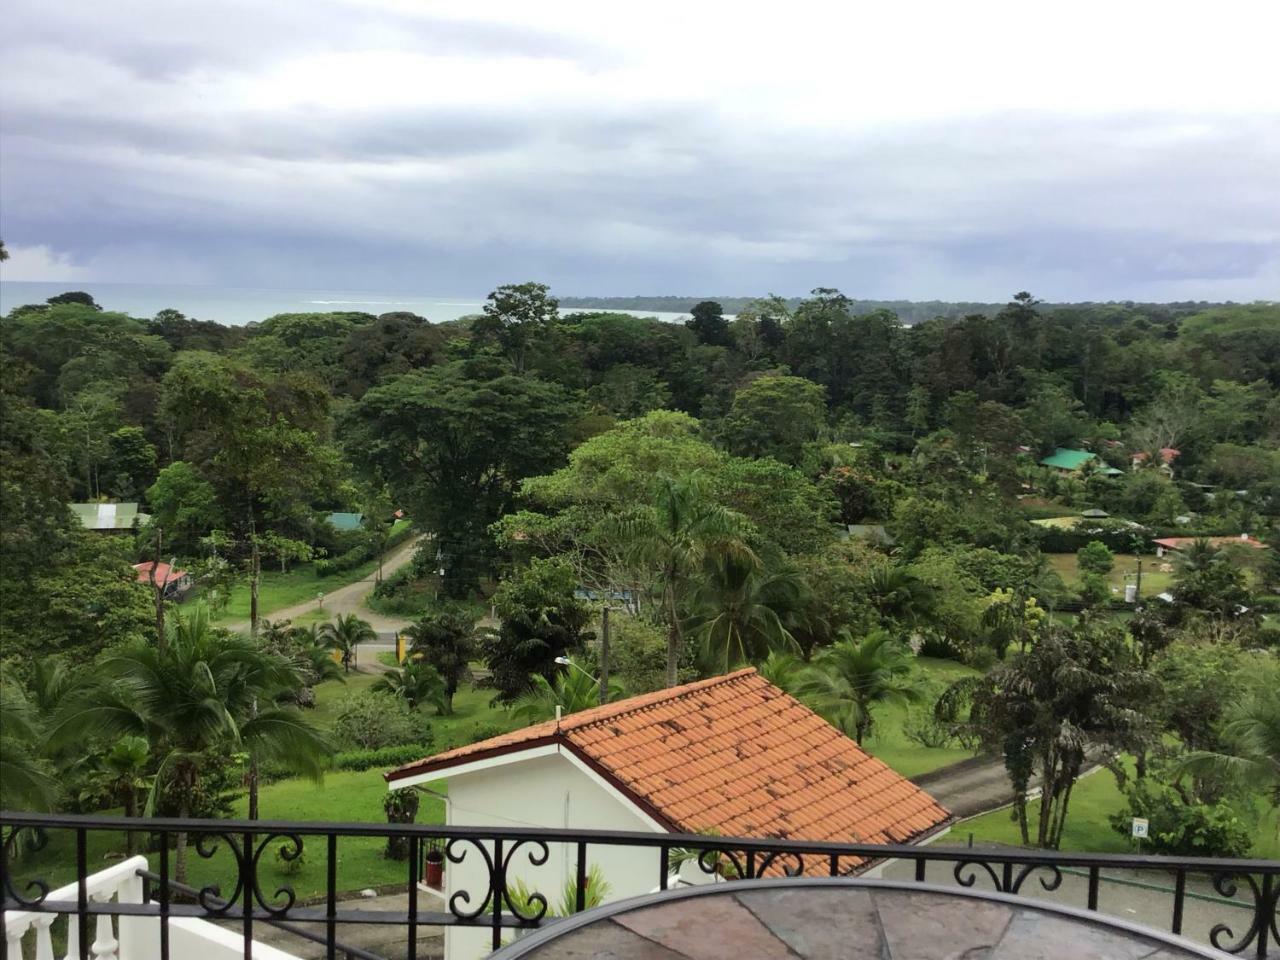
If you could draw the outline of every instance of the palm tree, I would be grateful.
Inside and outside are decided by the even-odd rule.
[[[474,620],[471,615],[458,608],[451,607],[419,620],[405,631],[412,644],[407,656],[411,659],[433,666],[444,682],[443,714],[451,714],[453,710],[453,698],[461,683],[471,678],[470,661],[478,656],[478,639]]]
[[[656,567],[662,599],[661,606],[668,625],[666,681],[668,687],[677,685],[678,665],[684,642],[679,606],[683,598],[688,580],[709,555],[718,552],[751,553],[743,538],[747,524],[741,515],[715,502],[710,493],[706,478],[697,471],[679,480],[666,475],[659,477],[653,505],[642,508],[638,513],[615,522],[616,530],[635,562]]]
[[[145,736],[159,764],[145,809],[152,812],[161,793],[166,791],[176,801],[178,817],[188,817],[200,781],[201,766],[211,750],[228,748],[245,751],[258,760],[270,760],[318,780],[330,748],[323,736],[306,722],[295,707],[276,704],[277,695],[300,684],[295,666],[245,639],[212,628],[203,603],[187,618],[171,618],[165,648],[141,643],[125,647],[99,662],[99,681],[68,698],[57,717],[49,738],[53,746],[99,737]],[[187,862],[186,832],[176,835],[175,877],[184,882]]]
[[[867,600],[877,611],[883,624],[887,622],[909,629],[916,628],[932,622],[936,608],[936,590],[907,569],[897,566],[879,566],[872,570],[863,583],[864,594]]]
[[[1228,709],[1222,731],[1226,747],[1223,751],[1194,751],[1182,758],[1176,768],[1178,773],[1189,773],[1202,777],[1211,777],[1233,784],[1238,784],[1251,791],[1266,790],[1274,806],[1280,807],[1280,696],[1276,692],[1280,687],[1280,670],[1273,668],[1263,671],[1263,677],[1246,696]]]
[[[798,695],[803,685],[808,667],[803,660],[791,653],[774,650],[758,665],[758,671],[765,680],[782,690],[793,695]]]
[[[513,715],[529,723],[533,723],[556,718],[556,707],[560,708],[561,716],[600,706],[599,683],[579,663],[569,659],[567,668],[557,674],[554,683],[550,682],[541,674],[534,674],[531,678],[531,689],[512,704]],[[621,695],[621,689],[611,682],[609,688],[611,702]]]
[[[145,738],[138,736],[125,736],[116,741],[107,752],[98,759],[94,783],[97,788],[122,803],[127,819],[139,816],[138,801],[148,788],[151,779],[146,772],[150,761],[150,746]],[[135,851],[135,831],[126,831],[126,854],[131,857]]]
[[[36,711],[18,682],[4,672],[0,672],[0,748],[0,809],[19,810],[51,810],[57,800],[58,786],[40,755],[38,747],[41,738]]]
[[[358,644],[377,641],[377,634],[369,623],[353,613],[345,615],[339,614],[334,622],[326,623],[320,626],[319,634],[331,648],[340,651],[344,671],[349,673],[351,665],[355,657]]]
[[[405,700],[412,711],[422,704],[430,703],[436,706],[438,713],[445,714],[444,703],[445,684],[435,668],[428,664],[409,662],[399,669],[386,672],[372,685],[371,690],[386,692]]]
[[[694,613],[686,624],[699,643],[704,666],[711,672],[726,672],[741,663],[759,661],[775,650],[795,650],[796,643],[783,621],[789,612],[798,606],[803,587],[791,571],[769,572],[753,554],[728,550],[708,556],[703,566],[703,577],[693,585],[689,605]]]
[[[905,704],[917,702],[924,697],[924,681],[914,667],[909,649],[885,630],[875,630],[859,641],[846,635],[818,656],[800,687],[803,698],[822,716],[861,745],[873,726],[875,708],[880,704],[894,702]]]

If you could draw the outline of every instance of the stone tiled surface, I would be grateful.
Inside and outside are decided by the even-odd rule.
[[[1189,960],[1205,956],[1085,919],[1057,915],[1025,905],[924,891],[896,890],[882,887],[812,886],[734,891],[729,883],[714,894],[676,899],[605,917],[574,932],[532,947],[526,955],[541,960],[586,960],[589,956],[614,960],[910,960]]]

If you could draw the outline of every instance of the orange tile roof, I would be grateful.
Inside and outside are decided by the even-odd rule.
[[[548,744],[565,746],[673,832],[715,832],[721,835],[842,842],[901,843],[921,838],[948,822],[951,814],[923,790],[866,753],[818,715],[750,669],[616,702],[438,754],[383,774],[388,783],[425,773],[445,773],[454,766]]]

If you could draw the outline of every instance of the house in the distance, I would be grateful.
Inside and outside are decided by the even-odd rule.
[[[138,511],[138,502],[112,503],[91,503],[70,503],[70,508],[80,520],[85,529],[99,532],[130,531],[134,529],[135,523],[142,525],[151,518],[147,515]]]
[[[1179,537],[1161,538],[1152,540],[1156,547],[1156,553],[1158,557],[1163,557],[1166,552],[1178,552],[1201,540],[1205,541],[1212,546],[1219,549],[1237,548],[1241,547],[1253,549],[1267,549],[1267,545],[1247,534],[1241,534],[1237,536],[1221,536],[1200,538],[1192,537]]]
[[[749,668],[734,673],[624,700],[539,724],[408,764],[384,775],[391,789],[447,780],[446,822],[453,826],[566,828],[877,843],[920,843],[944,833],[952,817],[929,794],[870,755],[816,714]],[[658,849],[599,844],[587,849],[586,862],[604,875],[610,901],[654,891],[659,885],[661,868]],[[571,845],[552,844],[542,865],[532,864],[524,854],[513,856],[507,878],[543,892],[560,892],[576,875],[577,854]],[[445,870],[445,899],[463,890],[482,899],[490,881],[484,855],[474,850]],[[446,929],[446,960],[470,960],[488,953],[488,930],[451,927]],[[775,866],[827,874],[830,865],[824,856]],[[713,876],[688,863],[679,876],[691,881],[709,882]],[[841,872],[856,872],[872,866],[853,857],[839,863]]]
[[[1122,471],[1108,465],[1090,451],[1058,447],[1051,455],[1040,459],[1039,464],[1067,474],[1080,474],[1090,465],[1097,468],[1097,472],[1109,476],[1121,475]]]
[[[193,584],[193,579],[188,572],[177,568],[168,563],[151,561],[132,565],[139,583],[149,587],[153,584],[152,571],[154,567],[154,583],[161,587],[164,596],[169,599],[179,599],[189,591]]]

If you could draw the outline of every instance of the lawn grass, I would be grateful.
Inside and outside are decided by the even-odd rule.
[[[903,732],[903,723],[907,715],[907,708],[896,703],[879,707],[875,713],[876,725],[863,747],[867,752],[880,759],[903,776],[913,777],[972,757],[972,752],[961,747],[941,748],[925,747],[908,739]],[[917,661],[923,672],[933,680],[943,683],[950,683],[963,677],[979,675],[977,670],[954,661],[920,656]]]
[[[1167,559],[1159,559],[1149,556],[1143,557],[1142,586],[1142,596],[1148,598],[1170,589],[1173,584],[1172,563]],[[1114,568],[1107,576],[1107,581],[1119,597],[1123,597],[1125,584],[1134,581],[1137,568],[1137,558],[1128,554],[1116,554]],[[1062,579],[1069,588],[1076,589],[1080,586],[1081,577],[1076,554],[1045,554],[1050,566]],[[1164,570],[1165,565],[1171,569]]]
[[[1112,774],[1106,770],[1099,770],[1078,781],[1072,791],[1068,815],[1064,827],[1061,847],[1063,851],[1118,853],[1137,852],[1136,842],[1112,829],[1108,817],[1124,807],[1125,800]],[[971,833],[975,843],[995,843],[1018,846],[1022,843],[1017,823],[1012,817],[1012,808],[1007,808],[980,815],[955,825],[951,836],[957,842],[966,842]],[[1280,839],[1277,835],[1277,812],[1272,808],[1268,813],[1260,803],[1258,821],[1255,827],[1255,843],[1251,856],[1265,858],[1280,858]],[[1029,829],[1033,837],[1038,824],[1038,801],[1029,805]]]

